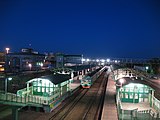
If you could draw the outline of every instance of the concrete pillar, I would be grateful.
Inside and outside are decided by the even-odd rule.
[[[151,101],[151,107],[153,107],[154,99],[153,100],[154,96],[154,90],[152,90]]]
[[[116,80],[117,80],[119,76],[119,70],[117,68],[117,72],[116,77],[117,75]]]
[[[44,105],[43,108],[45,112],[46,113],[51,111],[49,110],[51,110],[49,105]]]
[[[29,87],[29,83],[27,81],[27,94],[28,96]]]
[[[16,106],[12,106],[12,120],[18,120],[18,107]]]
[[[73,80],[74,75],[72,71],[71,74],[71,79]]]
[[[121,108],[122,112],[121,120],[123,120],[124,114],[124,110],[122,109]]]
[[[82,76],[83,76],[85,71],[83,69],[82,72]]]
[[[77,71],[77,76],[79,76],[79,71]]]
[[[40,110],[40,108],[38,107],[36,107],[36,112],[39,112]]]

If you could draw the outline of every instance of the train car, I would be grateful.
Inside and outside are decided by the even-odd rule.
[[[105,67],[101,67],[96,70],[88,74],[84,77],[82,78],[81,83],[82,88],[90,88],[93,83],[102,73],[105,69]]]
[[[82,78],[81,83],[82,88],[90,88],[92,84],[92,78],[90,76],[86,76]]]

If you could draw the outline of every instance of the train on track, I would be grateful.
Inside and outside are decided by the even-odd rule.
[[[82,78],[81,83],[82,88],[90,88],[94,82],[102,73],[106,68],[105,67],[101,67],[96,70],[90,73],[89,73]]]
[[[90,76],[86,76],[82,78],[81,83],[82,88],[90,88],[92,84],[92,78]]]

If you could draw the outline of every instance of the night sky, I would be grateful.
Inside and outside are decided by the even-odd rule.
[[[91,0],[72,0],[74,1],[66,0],[24,0],[0,0],[0,51],[4,51],[6,47],[10,47],[12,52],[20,51],[21,48],[25,48],[30,47],[29,45],[30,43],[32,48],[41,53],[48,52],[60,52],[68,54],[82,54],[86,57],[103,58],[143,58],[160,57],[160,0]]]

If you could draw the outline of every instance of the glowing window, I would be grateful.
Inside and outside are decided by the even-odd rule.
[[[129,88],[125,88],[125,91],[128,92],[129,92]]]
[[[139,91],[141,93],[143,93],[143,88],[140,88]]]
[[[125,94],[125,98],[128,98],[128,94],[126,92]]]
[[[143,97],[143,95],[141,94],[139,94],[139,97]]]
[[[38,87],[38,92],[41,92],[41,87]]]
[[[130,94],[130,99],[133,99],[133,94]]]
[[[124,97],[122,92],[120,95],[120,98],[123,98]]]
[[[145,93],[148,93],[149,89],[148,91],[148,88],[145,88]]]
[[[43,86],[42,88],[42,92],[45,92],[45,88]]]
[[[134,89],[132,88],[130,88],[130,92],[134,92]]]
[[[138,99],[138,94],[135,94],[135,99]]]

